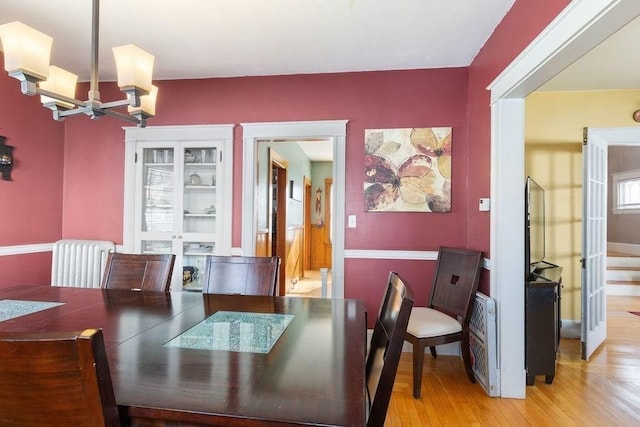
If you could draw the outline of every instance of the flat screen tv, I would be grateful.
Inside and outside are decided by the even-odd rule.
[[[545,257],[545,200],[544,189],[534,181],[531,177],[527,177],[525,193],[525,272],[528,278],[535,270]]]

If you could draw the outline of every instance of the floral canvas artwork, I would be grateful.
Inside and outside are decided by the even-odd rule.
[[[365,129],[364,211],[451,212],[451,127],[425,128]]]

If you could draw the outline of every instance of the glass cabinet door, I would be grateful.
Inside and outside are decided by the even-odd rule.
[[[183,279],[182,288],[183,291],[202,291],[205,266],[206,259],[206,255],[214,255],[216,252],[216,246],[214,241],[198,241],[184,242],[183,240],[182,257]]]
[[[171,234],[174,230],[175,181],[174,148],[143,148],[143,155],[142,196],[140,212],[142,216],[141,221],[141,232],[146,232]]]
[[[183,232],[188,233],[216,233],[217,196],[216,186],[217,182],[217,149],[213,147],[207,147],[199,148],[189,147],[184,149],[183,180],[184,184],[183,201]]]
[[[219,195],[217,190],[218,176],[218,147],[205,143],[194,144],[182,147],[183,153],[183,163],[182,172],[183,184],[182,207],[182,240],[183,290],[190,291],[201,291],[206,255],[216,255],[216,246],[218,226],[217,215]]]

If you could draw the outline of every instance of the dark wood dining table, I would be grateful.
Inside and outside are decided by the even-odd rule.
[[[205,294],[185,292],[167,293],[22,285],[0,289],[0,300],[62,302],[58,306],[0,322],[0,331],[72,331],[90,328],[102,328],[117,402],[126,422],[139,425],[299,426],[364,426],[366,419],[365,364],[366,350],[366,317],[364,303],[358,300]],[[294,315],[269,352],[263,353],[241,350],[218,350],[170,347],[164,344],[218,312],[269,313]]]

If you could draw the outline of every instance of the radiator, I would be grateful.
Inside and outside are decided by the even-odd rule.
[[[53,250],[52,262],[51,285],[56,286],[76,287],[85,288],[99,288],[109,252],[115,251],[115,244],[109,241],[64,239],[54,243]]]
[[[500,391],[497,364],[497,346],[496,329],[497,325],[495,300],[477,291],[473,310],[470,322],[470,340],[471,354],[475,376],[478,381],[489,396],[500,396]]]

